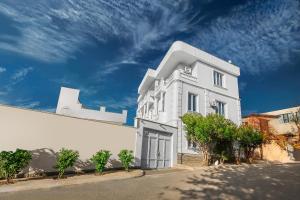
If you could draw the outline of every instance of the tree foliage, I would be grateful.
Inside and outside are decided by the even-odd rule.
[[[221,157],[225,159],[225,152],[230,151],[231,148],[228,149],[226,145],[224,146],[225,143],[229,143],[230,146],[233,138],[233,135],[236,130],[236,125],[232,122],[230,120],[226,119],[222,116],[215,114],[210,114],[205,117],[199,114],[191,113],[186,113],[182,118],[182,120],[185,125],[185,129],[187,132],[187,138],[195,142],[204,155],[205,160],[208,161],[214,153],[217,157]]]
[[[28,165],[32,157],[29,151],[20,149],[16,149],[16,151],[4,151],[0,152],[0,174],[7,180],[8,184],[12,178],[17,174],[24,168]]]
[[[109,158],[112,154],[111,155],[110,151],[105,150],[101,150],[99,151],[95,154],[92,156],[91,161],[95,164],[96,170],[98,173],[102,174],[103,171],[109,159]]]
[[[65,168],[66,169],[70,167],[74,166],[74,165],[76,161],[79,157],[79,155],[78,151],[70,150],[71,149],[66,149],[62,148],[59,152],[57,158],[56,167],[58,170],[59,171],[58,178],[62,178],[65,172]]]
[[[248,163],[249,161],[251,164],[255,149],[260,146],[263,142],[263,134],[251,126],[247,125],[243,125],[241,126],[240,126],[237,132],[236,139],[239,143],[241,149],[242,148],[244,151],[245,157]]]
[[[216,159],[222,162],[228,160],[232,160],[236,158],[236,154],[234,151],[234,146],[238,146],[239,156],[242,149],[245,153],[246,159],[250,161],[254,153],[254,149],[258,147],[263,141],[263,136],[260,132],[253,128],[248,126],[244,126],[238,127],[231,121],[227,119],[220,115],[214,114],[210,114],[205,117],[195,113],[186,113],[182,118],[182,120],[185,125],[185,129],[187,134],[187,138],[191,140],[197,144],[199,150],[203,152],[204,158],[207,163],[211,162]]]
[[[126,171],[129,171],[129,167],[133,162],[134,160],[133,151],[124,149],[123,151],[122,149],[118,155],[123,167],[124,167]]]

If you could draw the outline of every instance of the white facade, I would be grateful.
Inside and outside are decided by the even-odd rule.
[[[296,106],[298,107],[293,107],[280,110],[273,111],[264,113],[262,114],[272,115],[276,115],[279,117],[277,118],[272,119],[269,121],[269,125],[274,134],[285,134],[298,135],[298,129],[296,125],[292,120],[295,114],[296,115],[300,118],[300,106]]]
[[[188,144],[180,117],[187,112],[197,112],[205,116],[210,113],[218,112],[237,124],[241,124],[241,112],[238,85],[238,78],[240,71],[238,67],[228,62],[222,60],[185,43],[177,41],[171,47],[156,70],[150,69],[149,68],[138,89],[138,101],[137,118],[148,120],[159,123],[177,127],[177,153],[196,153],[191,145]]]
[[[61,88],[60,93],[56,110],[57,115],[58,114],[75,117],[86,119],[88,119],[104,121],[110,122],[118,124],[124,124],[126,123],[127,115],[127,110],[123,110],[122,113],[105,112],[105,107],[101,106],[99,111],[97,110],[85,109],[79,101],[79,94],[80,90],[62,87]]]

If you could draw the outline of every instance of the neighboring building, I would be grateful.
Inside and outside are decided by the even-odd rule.
[[[272,111],[264,113],[258,114],[252,114],[243,117],[243,122],[244,124],[248,124],[256,128],[265,133],[276,135],[285,136],[286,140],[292,142],[298,141],[299,133],[298,129],[296,125],[292,120],[292,118],[296,115],[300,120],[300,106],[296,107],[294,107],[280,110]]]
[[[261,158],[271,161],[287,162],[291,162],[300,159],[300,153],[299,149],[295,148],[295,142],[298,142],[299,133],[296,124],[292,120],[296,114],[300,118],[299,106],[291,108],[264,113],[258,114],[251,114],[247,116],[243,117],[243,124],[250,125],[264,133],[270,140],[270,142],[263,145],[260,151]]]
[[[177,128],[177,135],[172,135],[171,140],[176,143],[177,149],[170,151],[179,153],[179,162],[182,162],[182,154],[186,155],[197,154],[194,144],[188,141],[185,136],[184,125],[179,118],[188,112],[196,112],[205,116],[210,113],[217,113],[231,120],[238,125],[241,124],[241,112],[238,85],[238,77],[240,74],[240,69],[236,66],[220,59],[183,42],[177,41],[171,47],[156,70],[152,69],[148,69],[138,89],[137,125],[139,127],[138,121],[140,119],[170,126]],[[154,141],[153,145],[150,137],[148,146],[154,145],[159,150],[148,149],[151,153],[159,151],[160,145]],[[145,158],[141,157],[143,166],[143,159],[147,162],[151,162],[151,158]],[[156,165],[149,163],[146,165],[150,166]],[[144,155],[150,155],[146,151]]]
[[[300,118],[300,106],[296,106],[298,107],[293,107],[285,109],[279,110],[264,113],[262,114],[272,115],[276,115],[279,117],[275,119],[269,121],[269,125],[272,130],[274,134],[288,135],[293,136],[298,136],[298,129],[295,123],[292,121],[293,115],[297,114],[296,115]]]
[[[243,124],[248,125],[250,125],[256,129],[259,130],[264,133],[269,134],[271,133],[271,130],[269,125],[269,121],[278,119],[279,116],[278,115],[260,114],[251,114],[247,116],[244,116],[243,119]]]
[[[79,101],[79,94],[80,90],[62,87],[61,88],[60,93],[56,110],[57,115],[58,114],[75,117],[86,119],[90,119],[94,120],[105,121],[118,124],[124,124],[126,123],[127,115],[127,110],[123,110],[122,113],[118,113],[108,112],[105,111],[105,107],[100,107],[100,110],[93,110],[84,108],[80,102]]]

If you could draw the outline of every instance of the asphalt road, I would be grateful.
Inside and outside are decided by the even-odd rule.
[[[212,167],[194,171],[173,170],[169,171],[151,172],[147,175],[143,177],[131,179],[101,182],[97,183],[69,186],[47,189],[17,192],[11,193],[0,193],[0,200],[74,200],[127,199],[133,200],[136,199],[140,200],[153,199],[286,199],[300,199],[300,164],[289,164],[287,165],[276,165],[242,166],[227,166],[216,169]]]

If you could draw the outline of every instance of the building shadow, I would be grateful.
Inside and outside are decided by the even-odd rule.
[[[21,177],[28,176],[28,177],[52,175],[57,175],[58,173],[56,167],[56,165],[58,153],[53,150],[49,148],[40,148],[42,149],[37,149],[30,151],[32,158],[27,167],[21,171],[21,173],[17,176]],[[83,172],[87,172],[94,171],[95,167],[94,167],[93,163],[88,160],[85,161],[78,159],[73,167],[67,168],[66,170],[66,174],[71,174]]]
[[[167,199],[164,195],[168,192],[179,192],[180,196],[180,199],[184,200],[191,199],[297,199],[297,195],[300,187],[300,178],[297,172],[296,168],[292,169],[296,165],[273,165],[261,167],[261,166],[229,166],[214,167],[208,167],[197,174],[190,175],[182,181],[184,186],[176,187],[165,187],[166,191],[159,194],[159,199]],[[291,191],[295,191],[292,193],[288,193]]]
[[[56,175],[58,174],[56,167],[57,155],[58,157],[58,152],[56,152],[52,149],[48,148],[39,148],[41,149],[37,149],[30,151],[32,158],[27,167],[22,170],[18,175],[18,177],[40,177]],[[67,168],[64,173],[70,175],[75,174],[79,174],[95,172],[95,166],[89,159],[83,160],[78,159],[73,167]],[[110,159],[107,165],[105,170],[123,169],[122,165],[120,161],[114,158]]]
[[[53,151],[52,149],[46,148],[40,148],[42,149],[37,149],[30,151],[32,156],[32,158],[28,166],[23,170],[22,171],[20,175],[30,176],[45,176],[47,172],[48,173],[54,172],[56,171],[55,167],[57,155],[57,152]]]
[[[108,167],[113,168],[117,168],[115,169],[122,168],[122,165],[120,161],[116,159],[112,158],[114,159],[110,159],[109,162]]]

